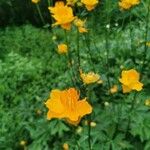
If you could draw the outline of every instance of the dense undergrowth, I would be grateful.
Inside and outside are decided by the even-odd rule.
[[[105,20],[107,9],[103,6],[104,1],[100,7],[92,15],[84,11],[83,16],[87,16],[87,27],[90,31],[86,34],[83,34],[78,37],[75,26],[72,31],[67,33],[67,37],[69,42],[69,52],[74,60],[70,63],[65,55],[60,55],[57,50],[58,44],[65,42],[65,32],[58,27],[51,31],[47,28],[37,28],[29,24],[18,27],[16,26],[5,27],[0,30],[0,104],[0,150],[17,150],[21,149],[26,150],[61,150],[64,143],[69,145],[69,149],[74,150],[127,150],[150,150],[150,114],[149,110],[150,106],[149,102],[150,96],[150,66],[149,62],[150,58],[150,48],[148,43],[146,57],[144,53],[146,43],[150,42],[150,33],[148,29],[146,42],[145,40],[145,23],[146,13],[141,13],[146,7],[148,3],[144,3],[144,9],[141,5],[130,14],[130,12],[120,14],[116,17],[112,17],[120,10],[114,11],[115,3],[109,13],[113,12],[109,23]],[[84,86],[79,80],[75,85],[80,91],[81,97],[86,97],[88,90],[89,102],[92,104],[93,110],[92,114],[83,118],[77,126],[73,126],[62,120],[53,119],[49,121],[46,118],[47,110],[45,103],[50,94],[50,90],[59,89],[63,90],[74,86],[70,77],[70,72],[69,68],[76,70],[76,64],[78,60],[75,52],[79,45],[80,51],[80,68],[85,72],[93,71],[101,76],[103,84],[91,84],[86,90]],[[120,76],[122,70],[128,70],[132,68],[139,71],[141,76],[141,81],[144,85],[142,91],[138,92],[134,91],[128,94],[124,94],[119,80]],[[111,94],[110,89],[117,84],[117,91]],[[102,17],[98,22],[96,18],[102,13]],[[109,49],[109,55],[106,50],[106,49]],[[110,86],[108,82],[109,77]]]
[[[61,145],[66,141],[69,141],[72,134],[72,129],[62,122],[54,120],[49,123],[45,118],[46,114],[46,110],[44,106],[45,99],[48,97],[50,88],[58,88],[62,89],[66,87],[70,86],[69,76],[65,66],[65,57],[59,55],[52,44],[54,36],[47,30],[43,30],[35,28],[30,25],[26,25],[18,28],[14,27],[9,27],[0,32],[1,36],[1,49],[3,52],[1,56],[0,70],[0,89],[1,97],[0,95],[1,107],[0,116],[1,116],[0,145],[1,149],[21,149],[20,141],[25,140],[27,143],[29,149],[36,149],[38,150],[51,148],[54,149],[60,149]],[[112,149],[118,149],[129,148],[131,143],[138,147],[141,146],[142,150],[144,146],[149,148],[149,139],[150,137],[149,132],[150,128],[149,123],[150,123],[148,107],[144,106],[144,101],[150,96],[149,93],[150,84],[148,79],[150,74],[145,73],[144,77],[146,89],[138,95],[137,109],[132,112],[132,122],[130,134],[128,138],[125,140],[121,128],[125,128],[126,124],[124,120],[128,114],[126,111],[128,104],[132,101],[133,93],[126,99],[119,94],[114,95],[115,100],[108,105],[108,106],[104,104],[109,101],[109,97],[102,92],[106,90],[103,86],[98,87],[100,92],[97,91],[94,95],[95,113],[92,120],[98,124],[92,131],[92,135],[94,135],[93,144],[98,146],[93,149],[98,149],[99,144],[106,149],[112,144],[114,148]],[[127,27],[123,31],[114,27],[112,30],[112,34],[119,32],[117,39],[111,39],[111,48],[110,68],[111,80],[114,84],[118,83],[118,76],[122,67],[129,68],[134,67],[135,63],[139,69],[140,68],[141,62],[140,56],[142,52],[141,48],[144,46],[138,44],[142,36],[139,27],[142,31],[143,25],[141,22],[135,30],[136,37],[135,42],[137,49],[136,62],[134,62],[135,57],[135,52],[130,51],[130,48],[126,47],[129,42],[129,28]],[[103,35],[96,35],[90,40],[94,40],[97,50],[91,44],[92,59],[96,67],[96,71],[102,74],[102,79],[107,78],[103,75],[107,72],[101,67],[104,63],[105,53],[102,51],[105,44]],[[117,107],[121,107],[123,117],[119,129],[120,134],[112,140],[112,135],[113,135],[118,117],[118,113]],[[87,134],[83,137],[81,136],[82,132],[86,133],[87,127],[82,121],[81,125],[84,129],[81,133],[77,133],[79,143],[85,148],[86,144],[82,144],[87,142]],[[82,68],[89,70],[88,66],[90,62],[81,60]],[[55,32],[55,38],[61,39],[61,35],[58,36],[59,30]],[[86,51],[83,50],[81,54],[81,59],[84,59]],[[98,43],[97,37],[101,38],[101,42]],[[146,66],[145,71],[146,73],[150,66]],[[71,45],[75,47],[74,40]],[[121,103],[126,103],[122,108]],[[113,109],[112,105],[117,105]],[[117,44],[119,48],[115,48]],[[150,57],[150,53],[146,56]],[[124,44],[121,44],[123,39]],[[99,66],[98,60],[101,64]],[[100,96],[100,100],[97,98]],[[96,114],[100,114],[100,117]],[[103,141],[106,144],[102,144]]]

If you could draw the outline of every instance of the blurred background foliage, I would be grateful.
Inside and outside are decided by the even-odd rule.
[[[31,1],[32,0],[21,0],[23,1],[17,0],[1,0],[0,3],[0,25],[1,27],[5,27],[7,25],[21,25],[25,23],[29,23],[34,25],[40,27],[43,25],[37,12],[36,7]],[[95,11],[91,14],[86,13],[83,15],[87,16],[92,15],[94,20],[95,24],[104,24],[109,20],[106,20],[106,16],[109,15],[111,18],[110,22],[115,23],[115,22],[119,22],[121,24],[123,19],[125,19],[125,23],[130,23],[128,22],[129,18],[129,13],[125,12],[120,12],[118,6],[118,0],[111,0],[109,1],[100,1],[100,3]],[[47,0],[43,0],[39,3],[42,14],[46,23],[51,24],[50,14],[48,10],[48,2]],[[143,7],[143,6],[139,6],[132,11],[133,16],[132,19],[133,21],[137,19],[144,20],[144,18],[146,14],[146,8]],[[80,12],[84,9],[81,5],[81,7],[77,7],[75,10],[76,13],[80,13],[78,14],[81,15]],[[143,0],[142,3],[146,6],[148,2],[148,0]],[[52,0],[52,4],[53,3],[57,0]],[[100,21],[97,21],[97,17],[98,19]]]
[[[23,1],[17,0],[1,0],[0,3],[0,26],[6,27],[4,26],[9,25],[21,25],[25,23],[30,23],[34,25],[39,27],[42,26],[41,20],[39,18],[35,5],[29,0],[21,0]],[[47,8],[48,8],[47,1],[45,0],[40,2],[40,7],[42,11],[44,17],[46,21],[50,23],[50,15]]]

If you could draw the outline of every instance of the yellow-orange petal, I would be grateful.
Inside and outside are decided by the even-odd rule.
[[[132,85],[132,89],[139,91],[141,91],[143,86],[144,85],[140,82],[136,82],[136,83]]]
[[[140,75],[136,70],[132,69],[128,71],[128,76],[130,76],[131,80],[135,80],[138,81],[140,77]]]
[[[53,90],[52,90],[50,94],[50,98],[53,99],[60,99],[60,95],[61,91],[57,89]]]
[[[62,6],[64,6],[64,2],[62,1],[58,1],[55,3],[55,7]]]
[[[72,122],[77,122],[79,118],[79,113],[78,115],[77,110],[74,111],[66,110],[66,112],[64,112],[64,114],[69,121]]]
[[[96,6],[90,5],[85,5],[85,7],[86,7],[88,11],[92,11],[95,7]]]
[[[77,102],[79,99],[79,95],[78,91],[74,88],[71,88],[66,91],[68,96],[69,96],[74,100],[72,101]]]
[[[57,50],[59,54],[64,54],[68,52],[68,46],[65,44],[63,43],[58,45],[58,49]]]
[[[119,81],[123,84],[127,86],[131,86],[129,85],[137,82],[138,82],[139,78],[140,78],[140,74],[135,70],[133,69],[129,69],[131,70],[123,70],[121,74],[122,78],[119,79]]]
[[[61,91],[57,90],[52,90],[50,97],[50,99],[48,99],[46,103],[45,103],[47,107],[48,108],[52,111],[56,113],[62,113],[64,110],[64,108],[61,102],[60,97]]]
[[[123,82],[121,78],[120,77],[119,80],[122,84]]]
[[[127,86],[123,85],[122,84],[123,93],[127,93],[131,91],[133,90]]]
[[[77,126],[79,123],[81,119],[80,116],[77,121],[73,121],[69,119],[66,119],[66,121],[70,124]]]
[[[87,99],[84,99],[80,101],[79,100],[77,105],[78,109],[78,114],[82,117],[87,114],[90,114],[92,111],[92,106],[85,100]]]
[[[84,33],[88,32],[86,28],[83,27],[79,27],[78,29],[80,33]]]
[[[71,28],[71,23],[66,23],[68,24],[61,24],[61,27],[66,30],[70,30]]]
[[[49,120],[55,118],[60,118],[58,119],[64,118],[64,115],[61,113],[59,113],[53,112],[49,110],[47,114],[47,119]]]

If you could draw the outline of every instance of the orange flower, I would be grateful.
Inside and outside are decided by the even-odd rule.
[[[86,98],[82,99],[84,100],[79,100],[79,94],[75,88],[69,88],[71,89],[61,91],[59,90],[52,90],[51,95],[50,93],[50,98],[47,100],[46,105],[49,110],[47,114],[47,119],[57,118],[61,119],[63,118],[71,124],[76,125],[79,123],[81,118],[87,114],[89,114],[92,112],[92,108],[90,104],[86,101]]]
[[[63,150],[69,150],[69,145],[66,143],[64,143],[63,146]]]
[[[82,70],[80,70],[80,76],[84,83],[84,84],[88,84],[95,83],[96,82],[100,84],[101,82],[102,84],[102,80],[100,79],[100,75],[93,73],[95,72],[90,72],[86,74],[87,73],[82,73]]]
[[[89,11],[93,10],[96,6],[98,4],[98,0],[81,0],[81,3],[83,3],[87,9]]]
[[[67,6],[68,5],[64,5],[64,2],[60,1],[55,3],[55,7],[50,7],[48,8],[53,15],[52,16],[56,21],[57,22],[52,25],[56,26],[54,25],[60,25],[63,29],[70,30],[71,26],[71,23],[75,18],[73,14],[73,12],[72,8]]]
[[[114,94],[115,93],[119,90],[118,89],[117,85],[115,85],[110,89],[110,93]]]
[[[139,4],[140,2],[140,0],[121,0],[119,3],[119,7],[122,9],[127,10],[134,6]]]
[[[58,47],[58,53],[60,54],[64,54],[68,52],[68,46],[65,44],[59,44]]]
[[[31,0],[33,4],[34,3],[37,4],[40,0]]]
[[[118,80],[122,83],[123,93],[127,93],[133,90],[140,91],[142,90],[143,85],[140,81],[139,83],[140,74],[135,70],[133,69],[129,69],[131,70],[122,71],[122,78],[121,78]]]
[[[85,25],[86,20],[82,21],[81,19],[76,18],[74,22],[75,26],[77,26],[80,33],[88,32],[86,28],[84,27]]]

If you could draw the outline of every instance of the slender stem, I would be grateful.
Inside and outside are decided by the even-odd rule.
[[[86,48],[87,46],[87,52],[89,56],[89,64],[90,62],[93,69],[94,73],[95,72],[95,68],[92,60],[91,48],[90,47],[90,42],[86,37],[86,35],[83,35],[84,40],[83,38],[84,42],[85,41]]]
[[[77,41],[76,39],[77,47],[77,51],[78,63],[78,71],[80,68],[80,52],[79,41],[79,37],[80,39],[78,28],[77,31]]]
[[[135,56],[137,52],[134,44],[134,38],[133,31],[132,22],[132,18],[131,9],[130,11],[130,19],[129,17],[130,25],[130,46],[131,54]],[[136,62],[136,57],[132,57],[132,61],[133,61],[135,65]],[[134,53],[133,54],[133,52],[134,52]]]
[[[133,30],[131,22],[132,22],[132,15],[130,10],[130,49],[132,54],[133,51],[133,49],[135,53],[136,51],[134,50],[133,43],[133,35],[132,30]],[[133,99],[131,105],[129,112],[130,114],[133,110],[136,102],[137,93],[134,93]],[[128,131],[130,128],[131,120],[131,118],[132,120],[131,115],[129,115],[127,125],[126,134],[126,138],[128,135]]]
[[[150,7],[148,4],[148,10],[146,18],[145,29],[145,37],[144,41],[145,39],[144,43],[144,47],[143,60],[143,64],[141,68],[141,73],[143,73],[145,67],[146,57],[147,52],[148,48],[148,46],[146,45],[148,38],[149,22],[150,18],[149,20],[150,12]],[[149,0],[149,4],[150,2],[150,0]]]
[[[124,27],[125,19],[124,17],[121,25],[121,32]]]
[[[132,31],[133,29],[131,25],[132,18],[131,11],[130,14],[130,19],[129,17],[130,23],[130,48],[132,53],[134,49],[133,44],[133,38]],[[130,114],[133,110],[136,102],[137,93],[135,93],[133,97],[133,98],[129,112]],[[131,120],[131,118],[132,120],[131,115],[129,115],[127,125],[126,134],[126,138],[128,136],[128,132],[130,128]],[[124,24],[124,21],[123,22]]]
[[[94,47],[97,51],[98,52],[98,56],[99,60],[102,64],[104,67],[104,60],[102,56],[99,54],[101,54],[100,49],[97,45],[95,39],[95,33],[93,28],[91,32],[92,34],[88,36],[91,36],[92,38],[92,42]]]
[[[106,65],[108,74],[107,72],[107,78],[108,90],[108,92],[111,87],[109,75],[110,66],[109,65],[109,41],[108,36],[109,34],[107,29],[106,31],[105,38],[105,42],[106,56]]]
[[[133,34],[132,30],[133,32],[132,23],[132,15],[130,10],[130,19],[129,17],[130,25],[130,48],[132,53],[134,49],[133,44]],[[135,52],[135,51],[134,50],[134,52]]]
[[[52,5],[51,4],[50,0],[47,0],[48,6],[48,7]]]
[[[36,7],[38,12],[41,20],[44,26],[45,22],[40,9],[39,4],[37,2]]]
[[[54,20],[52,16],[51,13],[50,13],[50,20],[49,21],[50,21],[50,24],[51,24],[50,29],[52,29],[52,26],[54,22]],[[47,0],[48,3],[48,9],[49,7],[53,6],[53,0]],[[51,30],[53,34],[54,32],[53,30]],[[50,11],[49,11],[50,12]]]
[[[109,35],[110,27],[107,29],[106,27],[105,34],[105,43],[106,57],[106,63],[107,73],[106,77],[107,77],[108,91],[109,91],[111,87],[109,74],[110,70],[109,61],[109,49],[110,51],[109,42]],[[108,25],[110,25],[110,17],[109,13],[110,13],[108,10],[107,15],[107,16],[106,20]],[[106,2],[110,9],[110,4],[108,0]],[[110,95],[110,92],[109,93]]]
[[[89,145],[89,150],[92,150],[92,148],[91,148],[91,125],[90,124],[91,124],[91,119],[90,120],[88,120],[88,145]],[[91,117],[90,117],[91,118]]]
[[[136,104],[137,93],[134,93],[133,102],[132,100],[131,106],[129,112],[130,113],[134,110],[135,102]],[[128,130],[130,129],[131,119],[131,115],[129,115],[127,126],[126,133],[126,138],[128,135]]]
[[[74,86],[76,85],[76,82],[75,82],[75,77],[77,77],[75,75],[72,67],[72,58],[71,57],[70,51],[68,51],[68,53],[67,53],[67,58],[69,62],[70,68],[69,69],[71,70],[72,73],[70,73],[70,76],[73,84]],[[68,42],[67,33],[66,30],[63,31],[65,32],[65,40],[66,40],[66,43],[69,49],[69,42]],[[71,69],[70,69],[71,68]]]
[[[88,142],[89,150],[92,150],[91,143],[91,118],[92,120],[91,115],[89,115],[88,118]],[[90,87],[88,85],[86,88],[86,95],[89,100],[91,96],[90,90],[91,91]]]
[[[78,149],[79,150],[81,149],[79,144],[78,141],[76,134],[76,127],[72,126],[72,132],[73,130],[72,134],[73,132],[73,138],[75,141],[76,145]]]

